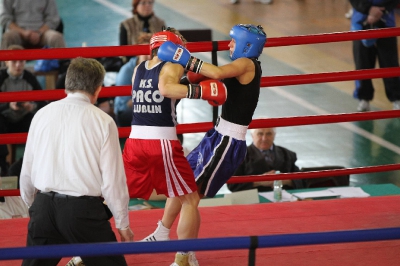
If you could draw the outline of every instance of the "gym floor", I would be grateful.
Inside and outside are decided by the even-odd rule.
[[[230,40],[229,31],[232,26],[239,23],[261,24],[269,37],[279,37],[349,31],[350,21],[344,16],[351,6],[347,0],[275,0],[271,5],[265,5],[248,0],[242,0],[239,4],[231,5],[229,0],[156,0],[154,8],[157,15],[165,20],[167,25],[179,29],[212,29],[213,41]],[[332,165],[339,165],[348,168],[400,163],[400,118],[365,121],[361,122],[289,127],[278,128],[275,143],[296,152],[298,157],[297,166],[302,167],[314,167]],[[253,118],[300,116],[356,112],[358,101],[352,97],[354,81],[304,85],[262,88],[258,107]],[[80,47],[84,42],[88,46],[118,46],[120,22],[131,15],[131,0],[88,0],[84,1],[64,0],[56,0],[60,14],[64,23],[64,33],[68,47]],[[339,42],[335,43],[265,48],[261,58],[264,76],[269,76],[354,70],[351,47],[351,42]],[[211,108],[204,102],[183,100],[178,110],[178,123],[187,123],[211,121]],[[351,185],[390,183],[400,186],[400,171],[353,175],[350,179]],[[382,80],[373,80],[376,87],[375,99],[371,102],[373,110],[391,110],[392,106],[385,96]],[[204,133],[185,134],[184,146],[190,150],[198,143]],[[227,51],[220,51],[218,55],[218,64],[222,65],[229,62]],[[210,53],[201,53],[200,57],[210,61]],[[247,135],[248,145],[252,141]],[[397,19],[400,26],[399,15]]]

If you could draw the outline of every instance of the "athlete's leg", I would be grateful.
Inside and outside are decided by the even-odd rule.
[[[182,239],[197,238],[198,236],[200,225],[200,214],[198,210],[198,206],[200,199],[197,191],[180,197],[179,198],[182,204],[178,226],[177,231],[178,239]]]
[[[181,211],[182,205],[181,201],[178,196],[173,198],[167,198],[166,203],[162,219],[163,226],[169,229],[171,228],[175,220]]]

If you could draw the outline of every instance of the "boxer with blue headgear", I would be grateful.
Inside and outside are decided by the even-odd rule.
[[[260,62],[258,60],[261,54],[267,38],[261,26],[257,26],[249,24],[238,24],[233,27],[230,32],[232,39],[229,45],[230,54],[233,61],[223,66],[217,66],[203,61],[191,55],[187,49],[171,42],[165,42],[159,47],[158,56],[161,60],[180,64],[188,71],[188,78],[190,82],[190,73],[194,72],[213,79],[222,80],[227,89],[227,98],[222,107],[222,111],[214,128],[208,131],[197,147],[188,154],[187,159],[194,173],[200,196],[214,197],[219,190],[233,174],[243,161],[247,152],[246,133],[258,103],[262,71]],[[161,223],[170,228],[179,213],[181,203],[175,198],[168,198]],[[144,239],[147,241],[157,241],[170,239],[158,227],[155,232]],[[198,75],[195,80],[199,80]]]
[[[238,24],[233,27],[230,32],[230,36],[235,40],[236,44],[234,51],[230,56],[232,60],[242,57],[253,58],[258,58],[262,52],[263,49],[266,42],[266,35],[261,26],[256,26],[249,24]]]

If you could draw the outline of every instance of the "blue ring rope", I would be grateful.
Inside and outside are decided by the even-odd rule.
[[[210,250],[247,249],[252,248],[252,243],[250,235],[245,237],[207,238],[184,240],[177,240],[154,242],[125,242],[111,243],[55,245],[28,247],[4,248],[0,248],[0,260],[30,259],[35,258],[51,258],[81,256],[100,256],[130,254],[156,253],[173,252],[181,250],[201,251]],[[311,233],[289,234],[262,236],[258,236],[258,248],[281,247],[303,245],[326,244],[353,242],[376,241],[400,239],[400,228],[394,228],[374,229]]]

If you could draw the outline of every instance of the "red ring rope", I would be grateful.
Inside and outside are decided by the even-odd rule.
[[[283,173],[279,174],[279,179],[282,180],[293,179],[316,178],[335,176],[356,174],[380,172],[400,170],[400,164],[390,164],[383,166],[374,166],[354,168],[340,169],[331,170],[315,171],[304,172],[288,173]],[[278,175],[251,175],[247,176],[234,176],[229,179],[226,183],[244,183],[249,182],[268,181],[272,181],[276,179]],[[17,189],[10,190],[0,190],[0,196],[19,196],[21,192]]]
[[[93,58],[119,56],[129,56],[140,55],[149,53],[149,45],[128,45],[124,46],[83,47],[75,48],[30,49],[26,50],[0,50],[0,60],[25,60],[48,59],[68,59],[80,56]],[[265,46],[266,47],[288,46],[292,45],[311,44],[334,42],[349,41],[359,39],[380,38],[396,36],[400,36],[400,27],[378,29],[355,31],[318,34],[269,38]],[[187,44],[187,48],[193,53],[198,52],[208,52],[213,50],[213,42],[192,42]],[[228,45],[230,41],[217,41],[218,51],[229,50]]]
[[[279,127],[322,124],[348,122],[361,121],[380,119],[396,118],[400,117],[400,110],[390,110],[386,111],[375,111],[358,113],[342,114],[316,115],[308,116],[285,117],[279,118],[258,119],[254,119],[249,126],[249,128]],[[213,127],[213,122],[198,122],[200,123],[182,124],[177,125],[177,130],[178,134],[185,133],[192,133],[205,132]],[[27,133],[11,133],[7,134],[0,134],[0,144],[21,144],[26,142]],[[120,138],[125,138],[129,136],[130,131],[130,127],[123,127],[118,129]]]
[[[306,74],[264,77],[261,80],[261,87],[283,86],[329,82],[344,81],[359,79],[374,78],[383,78],[400,76],[400,67],[394,67],[390,68],[372,69],[340,72]],[[63,98],[66,93],[62,90],[44,90],[42,91],[28,91],[6,92],[2,92],[0,102],[34,101],[47,100],[57,100]],[[103,88],[99,96],[99,97],[129,96],[131,88],[130,86],[112,86]]]

